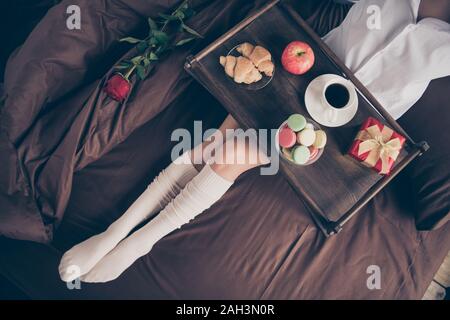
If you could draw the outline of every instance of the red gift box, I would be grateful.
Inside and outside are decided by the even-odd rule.
[[[384,125],[377,119],[369,117],[362,125],[360,130],[349,150],[348,154],[365,165],[375,170],[380,174],[389,174],[405,142],[405,138],[390,128]]]

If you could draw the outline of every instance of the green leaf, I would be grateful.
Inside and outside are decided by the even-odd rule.
[[[129,61],[127,60],[125,60],[118,63],[118,64],[114,66],[115,69],[122,70],[130,68],[133,64]]]
[[[147,48],[148,48],[148,43],[146,41],[142,41],[138,43],[136,47],[137,49],[140,53],[144,53]]]
[[[198,32],[186,25],[187,24],[182,23],[181,27],[186,31],[191,34],[197,37],[202,38],[204,37],[198,33]]]
[[[181,11],[177,12],[174,14],[174,17],[179,18],[177,19],[183,20],[185,18],[185,14]]]
[[[145,79],[146,69],[146,68],[141,65],[138,65],[136,68],[137,74],[141,80]]]
[[[158,43],[157,39],[156,38],[152,36],[153,37],[149,38],[147,42],[148,42],[149,46],[152,46],[153,47],[157,45]]]
[[[158,28],[157,24],[153,19],[149,17],[148,19],[148,23],[151,30],[157,30]]]
[[[164,32],[159,30],[155,30],[154,32],[153,30],[153,35],[155,39],[156,39],[158,43],[163,45],[166,44],[169,40],[169,36]]]
[[[159,58],[154,52],[150,52],[149,56],[148,57],[149,60],[154,61],[158,60]]]
[[[131,65],[130,61],[126,60],[122,61],[121,60],[118,64],[118,66],[121,66],[130,67]]]
[[[181,46],[190,42],[196,39],[196,37],[191,37],[189,38],[183,39],[179,41],[174,45],[176,46]]]
[[[115,69],[122,70],[130,68],[128,67],[130,66],[121,65],[117,65],[116,64]]]
[[[168,15],[160,13],[159,16],[165,20],[170,21],[174,21],[178,19],[176,16]]]
[[[185,10],[189,8],[189,5],[187,0],[186,0],[180,5],[179,10]]]
[[[123,42],[127,42],[133,44],[135,44],[141,41],[143,40],[141,40],[136,38],[130,37],[126,37],[121,39],[118,41]]]
[[[137,65],[138,64],[144,59],[144,57],[140,55],[138,56],[136,56],[133,58],[131,60],[132,63]]]
[[[125,37],[119,41],[136,44],[136,48],[139,54],[129,60],[123,60],[114,67],[124,71],[126,79],[135,71],[140,79],[145,79],[155,63],[163,55],[177,46],[181,46],[190,42],[198,37],[202,37],[200,34],[188,26],[184,24],[184,20],[189,18],[196,13],[189,8],[188,1],[186,0],[170,15],[164,14],[159,14],[160,18],[156,19],[148,18],[149,32],[147,37],[143,40],[131,37]],[[187,33],[191,34],[185,36],[186,38],[179,40],[174,46],[173,41],[177,32],[179,26],[178,32],[182,34]],[[167,25],[170,25],[170,32],[165,30]],[[162,24],[165,27],[162,29]]]
[[[185,19],[188,19],[195,15],[196,13],[193,9],[189,8],[184,11]]]

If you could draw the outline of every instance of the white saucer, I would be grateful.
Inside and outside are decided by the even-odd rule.
[[[358,100],[356,99],[354,104],[344,110],[339,111],[336,121],[332,122],[329,119],[327,111],[328,111],[328,107],[323,104],[321,96],[323,94],[323,90],[325,83],[336,77],[341,78],[340,76],[332,74],[324,74],[311,81],[306,90],[304,100],[305,98],[305,105],[308,112],[313,119],[320,124],[329,127],[338,127],[344,125],[353,119],[357,111],[358,107]]]

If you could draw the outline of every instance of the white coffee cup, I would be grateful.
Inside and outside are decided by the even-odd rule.
[[[337,121],[340,113],[344,113],[354,105],[357,100],[357,96],[355,88],[352,82],[340,76],[337,76],[332,78],[325,83],[323,87],[321,98],[322,103],[326,110],[326,116],[328,120],[333,123]],[[338,84],[343,86],[348,92],[349,99],[345,106],[337,108],[330,104],[326,97],[326,91],[332,84]]]

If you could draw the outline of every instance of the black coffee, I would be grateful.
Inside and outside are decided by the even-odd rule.
[[[332,84],[327,87],[325,91],[325,95],[326,99],[330,105],[336,108],[342,108],[346,106],[350,98],[349,93],[346,87],[340,84],[335,83],[337,84]]]

